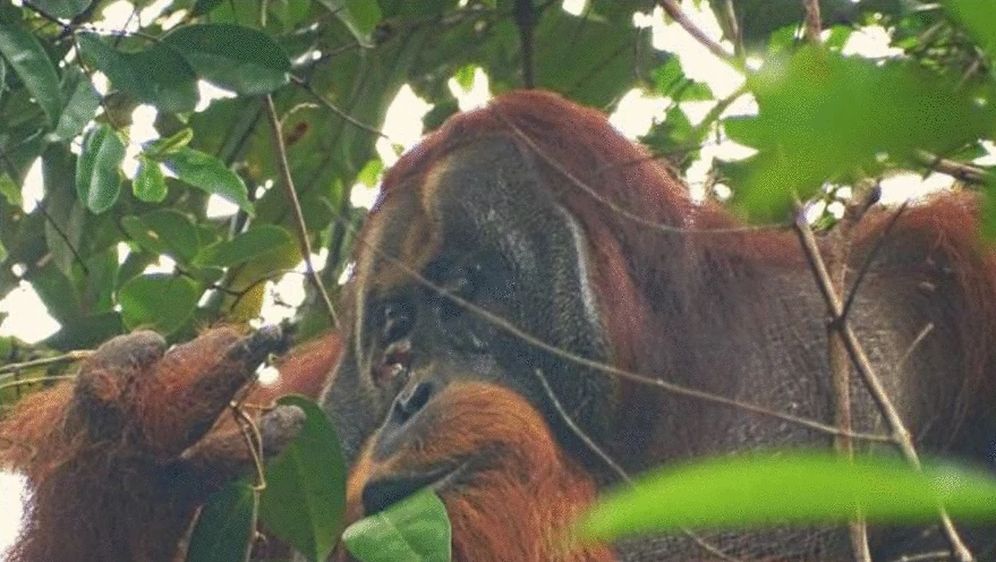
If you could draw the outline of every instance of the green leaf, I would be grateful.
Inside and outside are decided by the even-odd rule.
[[[199,242],[196,228],[188,216],[178,211],[170,209],[161,209],[139,216],[127,216],[122,218],[121,223],[123,228],[128,235],[144,249],[155,254],[165,254],[169,255],[181,263],[187,263],[196,255],[199,249]]]
[[[378,2],[371,0],[318,0],[346,25],[349,30],[362,44],[370,45],[370,36],[383,16]]]
[[[0,241],[0,263],[3,263],[7,258],[9,254],[7,250],[2,241],[1,239]]]
[[[260,497],[260,517],[270,531],[313,561],[323,561],[327,559],[342,529],[345,504],[346,469],[337,434],[326,414],[312,401],[300,396],[289,396],[279,399],[278,404],[298,406],[307,414],[305,425],[284,451],[268,463],[266,469],[267,487]]]
[[[810,525],[815,523],[846,522],[859,512],[870,522],[906,524],[936,520],[938,506],[942,504],[953,517],[975,520],[996,520],[996,481],[991,474],[948,466],[927,467],[923,472],[918,472],[900,459],[889,457],[862,457],[851,462],[829,452],[815,451],[788,451],[782,453],[710,458],[675,467],[668,467],[640,478],[633,487],[612,493],[600,501],[580,520],[578,528],[582,536],[592,540],[609,541],[626,535],[655,532],[680,532],[684,527],[737,528],[770,525]]]
[[[23,204],[23,198],[19,187],[10,177],[7,173],[0,173],[0,193],[11,205],[19,207]]]
[[[62,111],[55,130],[46,137],[51,142],[60,142],[72,139],[81,133],[84,129],[93,119],[100,105],[101,97],[88,78],[80,72],[79,76],[68,101]]]
[[[130,330],[142,327],[151,328],[168,335],[180,328],[192,315],[201,292],[194,282],[189,279],[169,274],[160,273],[139,276],[130,280],[122,286],[118,298],[125,324]]]
[[[194,5],[192,12],[193,15],[201,15],[206,14],[222,3],[223,0],[197,0]]]
[[[247,560],[253,540],[257,508],[257,495],[249,484],[240,481],[231,483],[211,497],[201,511],[191,536],[186,561],[191,562],[233,562]]]
[[[996,240],[996,176],[990,171],[986,177],[982,214],[982,223],[981,225],[983,236],[990,241]]]
[[[4,58],[0,55],[0,100],[2,100],[4,94],[7,90],[6,78],[7,76],[7,65]]]
[[[164,176],[160,168],[160,164],[142,156],[139,160],[139,166],[132,185],[134,195],[140,200],[153,203],[160,202],[164,199],[167,194],[167,187]]]
[[[197,265],[205,266],[226,267],[246,262],[270,252],[293,244],[293,239],[288,231],[276,225],[263,224],[254,227],[230,240],[224,241],[205,248],[195,261]]]
[[[106,44],[95,33],[81,33],[77,36],[83,58],[106,75],[114,87],[133,96],[140,101],[152,104],[165,112],[181,112],[192,111],[197,104],[198,96],[194,71],[184,58],[166,42],[156,42],[145,50],[134,53],[121,52]]]
[[[793,190],[803,199],[814,193],[824,181],[843,181],[880,172],[884,162],[911,159],[918,148],[942,154],[988,135],[996,125],[996,114],[991,103],[976,103],[975,93],[916,65],[898,61],[880,62],[845,56],[807,45],[788,58],[773,57],[759,72],[749,78],[748,85],[758,101],[758,117],[725,120],[725,130],[733,140],[759,149],[759,153],[745,162],[744,184],[734,186],[734,202],[753,216],[771,220],[782,220],[790,208]]]
[[[953,14],[988,55],[991,62],[996,62],[996,13],[989,3],[976,0],[946,0],[945,4],[949,12]]]
[[[121,176],[120,168],[125,154],[125,146],[115,131],[106,124],[101,124],[87,132],[83,139],[81,152],[78,158],[75,177],[77,194],[80,200],[94,213],[98,214],[110,208],[116,201],[120,192]]]
[[[289,81],[290,62],[285,52],[273,39],[260,31],[232,24],[205,24],[180,27],[163,38],[163,42],[171,46],[183,55],[201,78],[218,86],[245,95],[269,94]]]
[[[665,64],[653,69],[652,74],[656,93],[670,97],[675,101],[696,101],[711,100],[715,98],[708,85],[693,81],[687,78],[676,57],[671,57]]]
[[[48,14],[59,18],[70,19],[84,12],[91,4],[93,0],[31,0],[31,4]]]
[[[473,86],[475,78],[476,70],[479,66],[472,64],[468,64],[459,68],[454,75],[454,78],[459,86],[465,91],[469,91]]]
[[[177,151],[179,149],[185,147],[193,140],[194,134],[192,128],[186,127],[166,138],[162,138],[149,142],[144,145],[144,151],[149,157],[158,158],[165,154]]]
[[[248,199],[246,186],[240,177],[225,166],[220,160],[206,153],[184,147],[157,157],[160,161],[182,181],[209,193],[218,195],[238,205],[241,209],[249,214],[253,213],[252,204]]]
[[[361,562],[445,562],[451,559],[451,527],[444,504],[432,490],[425,489],[383,511],[355,522],[346,529],[342,537],[348,551]]]
[[[384,169],[383,163],[379,158],[375,158],[368,161],[359,172],[357,175],[357,181],[368,187],[375,187]]]
[[[562,93],[582,104],[604,107],[616,101],[629,87],[622,88],[620,84],[632,84],[634,74],[652,57],[653,49],[649,47],[650,35],[629,25],[621,25],[593,13],[586,14],[584,18],[573,17],[562,10],[547,10],[535,28],[535,76],[538,86]],[[602,2],[599,7],[625,11],[627,23],[632,17],[631,3],[613,2]],[[498,74],[498,70],[489,65],[490,74]],[[500,69],[506,73],[512,69]]]
[[[57,122],[63,104],[58,75],[55,67],[35,36],[15,22],[0,23],[0,52],[13,68],[24,84],[28,91],[45,113],[49,125],[54,126]]]

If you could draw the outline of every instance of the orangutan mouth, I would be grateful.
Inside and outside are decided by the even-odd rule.
[[[374,480],[366,484],[362,493],[362,502],[367,516],[377,513],[425,488],[430,488],[438,493],[452,486],[466,471],[469,463],[450,463],[423,471],[401,475],[392,475]]]

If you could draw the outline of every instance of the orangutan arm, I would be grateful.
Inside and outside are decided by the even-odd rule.
[[[22,471],[29,479],[30,496],[24,531],[10,558],[11,562],[109,560],[176,560],[179,544],[203,500],[222,484],[251,466],[249,450],[231,416],[221,415],[252,379],[256,366],[282,343],[278,331],[266,329],[246,336],[231,328],[218,328],[168,351],[162,338],[151,332],[138,332],[110,340],[82,365],[76,380],[26,398],[10,416],[0,422],[0,467]],[[279,386],[254,392],[246,401],[266,405],[274,396],[292,391],[316,396],[335,359],[335,341],[328,336],[283,361]],[[299,409],[279,406],[257,419],[267,454],[278,452],[297,431],[303,420]]]

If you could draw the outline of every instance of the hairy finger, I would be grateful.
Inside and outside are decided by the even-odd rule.
[[[219,328],[205,334],[193,341],[171,350],[157,366],[154,381],[142,388],[141,431],[147,446],[164,459],[173,457],[203,437],[214,424],[222,410],[229,404],[235,394],[253,378],[257,367],[270,354],[280,349],[285,343],[278,327],[265,327],[244,337],[234,328]]]
[[[209,490],[219,486],[231,479],[243,475],[252,469],[253,455],[245,436],[237,427],[230,427],[224,430],[212,433],[182,453],[181,460],[195,481],[202,482]],[[265,414],[258,420],[257,425],[262,441],[264,458],[269,458],[280,453],[300,431],[304,424],[306,417],[304,412],[296,406],[279,406]]]
[[[74,391],[72,421],[86,427],[92,439],[97,440],[109,439],[119,435],[126,421],[132,389],[163,355],[166,349],[166,342],[159,334],[149,331],[139,331],[116,337],[101,345],[92,356],[85,361],[81,367]]]

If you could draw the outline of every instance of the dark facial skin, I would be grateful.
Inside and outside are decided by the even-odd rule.
[[[610,355],[602,336],[596,301],[587,278],[588,244],[579,226],[549,195],[534,184],[542,179],[533,162],[505,137],[490,137],[462,147],[432,169],[418,191],[405,186],[388,196],[366,232],[357,265],[354,319],[344,360],[324,401],[327,412],[342,423],[346,454],[353,460],[366,438],[374,433],[376,455],[386,458],[406,437],[406,431],[422,409],[452,382],[476,381],[502,385],[527,397],[551,421],[557,417],[537,381],[536,370],[541,370],[566,410],[576,412],[592,436],[606,434],[614,389],[607,377],[590,374],[539,351],[447,296],[449,294],[482,309],[545,342],[578,355],[604,361]],[[570,439],[563,426],[554,430]]]

